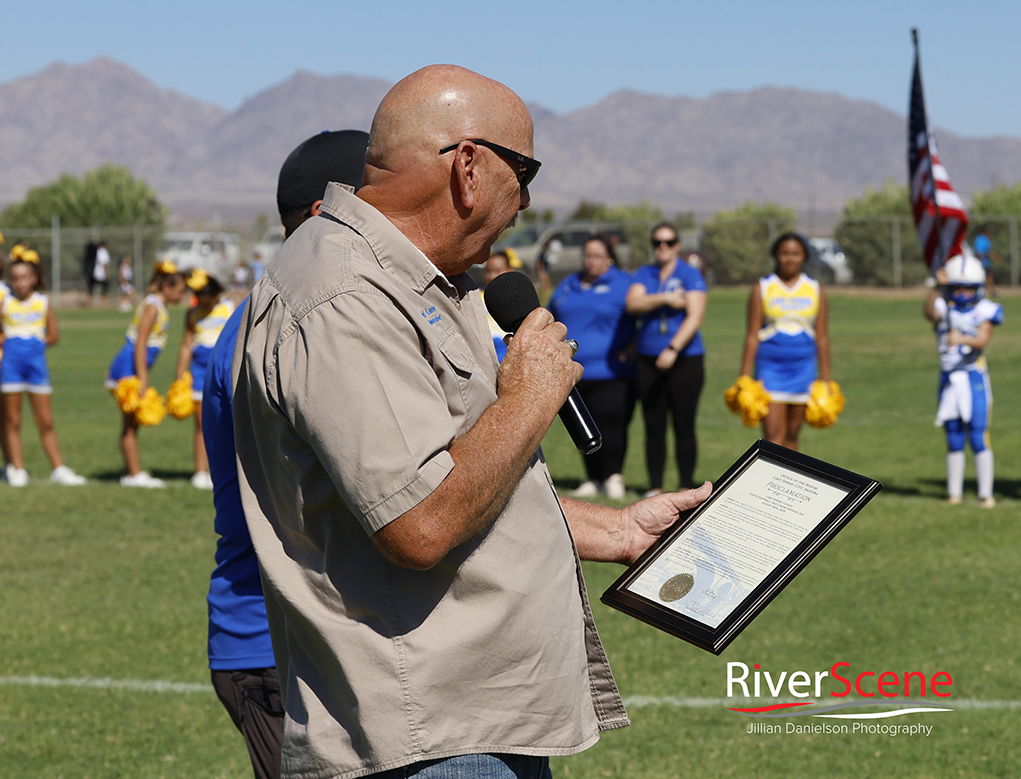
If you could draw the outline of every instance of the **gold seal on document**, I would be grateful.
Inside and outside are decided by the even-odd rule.
[[[693,575],[686,573],[672,576],[661,587],[659,591],[659,597],[662,602],[672,602],[683,598],[692,589],[694,582]]]

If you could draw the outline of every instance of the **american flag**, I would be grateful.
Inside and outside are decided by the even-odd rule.
[[[969,219],[962,200],[952,187],[945,167],[940,163],[935,137],[928,129],[920,71],[917,37],[917,31],[913,30],[915,49],[915,57],[909,116],[908,139],[908,165],[912,206],[915,224],[923,250],[924,259],[933,273],[950,257],[961,253]]]

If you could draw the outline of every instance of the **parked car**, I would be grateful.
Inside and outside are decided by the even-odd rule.
[[[182,272],[195,268],[201,268],[218,279],[225,286],[229,284],[232,271],[237,265],[240,259],[240,241],[238,236],[230,233],[208,232],[168,232],[165,236],[164,242],[157,254],[159,260],[172,260]]]
[[[809,243],[814,256],[809,258],[806,269],[809,275],[826,283],[847,284],[853,283],[854,274],[841,247],[834,239],[826,238],[810,238]]]
[[[555,280],[582,270],[582,247],[586,240],[595,234],[602,234],[615,243],[618,264],[623,268],[630,268],[632,255],[626,236],[617,224],[599,222],[570,222],[557,225],[545,226],[524,225],[516,229],[494,247],[495,249],[512,248],[529,274],[535,277],[538,258],[548,244],[548,271]]]
[[[263,266],[267,265],[272,261],[283,242],[283,229],[279,226],[274,227],[268,227],[261,241],[255,244],[252,248],[252,256],[253,262],[257,258],[262,262]]]

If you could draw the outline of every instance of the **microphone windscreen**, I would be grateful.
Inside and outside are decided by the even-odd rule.
[[[484,299],[487,309],[499,326],[508,333],[515,333],[522,321],[534,310],[540,306],[539,298],[532,282],[525,274],[518,272],[509,272],[497,276],[486,286]]]

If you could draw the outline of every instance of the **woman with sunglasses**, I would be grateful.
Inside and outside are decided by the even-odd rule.
[[[769,411],[762,421],[764,439],[796,451],[812,383],[818,378],[825,382],[830,382],[830,353],[828,333],[828,308],[825,294],[819,283],[801,272],[809,253],[806,239],[795,233],[784,233],[772,245],[770,251],[775,263],[773,273],[760,279],[752,288],[747,309],[747,330],[741,365],[741,376],[755,375],[770,395]]]
[[[706,285],[700,272],[681,259],[679,235],[673,226],[664,222],[653,227],[651,241],[656,263],[638,269],[627,295],[626,311],[639,319],[636,374],[638,396],[642,404],[645,432],[646,463],[649,477],[649,495],[662,493],[666,458],[666,433],[668,412],[671,418],[675,437],[675,451],[682,489],[695,487],[694,472],[697,454],[695,420],[699,398],[704,381],[704,347],[700,333],[707,302]]]
[[[583,244],[583,271],[568,276],[557,286],[547,305],[557,320],[568,326],[568,334],[580,344],[574,359],[585,367],[585,373],[577,388],[602,435],[602,445],[599,450],[584,457],[586,480],[572,494],[576,497],[591,497],[600,494],[616,500],[625,499],[625,485],[622,473],[627,447],[627,432],[634,408],[634,367],[630,357],[635,333],[634,320],[625,313],[625,300],[631,285],[631,275],[619,268],[612,244],[603,235],[594,235]]]

